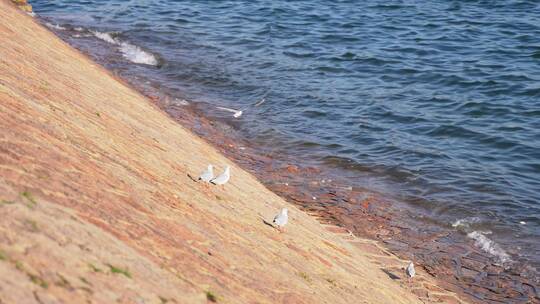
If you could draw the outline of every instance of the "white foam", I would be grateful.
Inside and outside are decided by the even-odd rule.
[[[490,239],[485,236],[485,232],[472,231],[466,235],[475,241],[475,245],[484,251],[493,255],[499,259],[501,263],[505,263],[510,261],[510,257],[499,245]]]
[[[158,65],[158,61],[156,57],[152,54],[143,50],[139,47],[125,42],[121,42],[120,45],[120,50],[125,58],[134,63],[150,65],[154,66]]]
[[[463,219],[458,219],[460,220],[456,220],[454,223],[450,224],[452,225],[452,227],[456,228],[462,226],[463,226]]]
[[[175,103],[177,103],[179,105],[184,106],[188,106],[189,104],[189,102],[188,101],[183,99],[175,98]]]
[[[154,66],[158,65],[158,59],[154,55],[150,53],[145,51],[139,47],[135,45],[125,42],[121,41],[116,38],[114,38],[111,34],[107,32],[91,31],[97,38],[112,44],[118,45],[123,57],[130,61],[134,63],[150,65]]]
[[[450,225],[455,228],[469,228],[471,225],[472,224],[480,222],[480,218],[476,217],[468,217],[470,218],[465,218],[457,220],[453,223]]]
[[[118,41],[114,38],[112,37],[111,33],[95,31],[91,31],[97,38],[109,43],[114,44],[118,44]]]
[[[85,34],[74,34],[73,37],[75,38],[79,38],[90,37],[93,35]]]
[[[46,22],[45,24],[47,27],[59,30],[66,30],[66,28],[61,26],[57,24],[53,24]]]

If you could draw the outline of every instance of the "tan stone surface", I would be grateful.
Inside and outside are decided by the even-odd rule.
[[[417,303],[422,301],[407,286],[391,278],[357,247],[328,231],[313,218],[303,213],[262,186],[255,178],[227,160],[212,147],[174,122],[139,94],[112,76],[107,71],[67,45],[5,0],[0,0],[0,303],[205,303],[215,296],[218,303]],[[219,172],[226,163],[232,166],[232,179],[225,187],[207,187],[190,179],[188,175],[196,176],[209,163],[217,164]],[[262,218],[270,219],[284,205],[290,209],[290,223],[283,234],[264,224]]]
[[[32,12],[32,7],[28,2],[27,0],[10,0],[22,10],[26,12]]]

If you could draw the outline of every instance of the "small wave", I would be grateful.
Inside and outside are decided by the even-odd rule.
[[[109,43],[114,44],[118,44],[118,42],[112,35],[112,33],[95,31],[91,31],[94,35],[95,37]]]
[[[175,98],[174,102],[179,105],[182,106],[188,106],[190,104],[187,100],[178,98]]]
[[[289,57],[298,58],[308,58],[315,57],[315,54],[310,52],[302,53],[292,52],[288,51],[284,51],[283,54],[289,56]]]
[[[486,252],[498,258],[501,263],[505,263],[510,262],[510,258],[508,254],[496,243],[490,239],[485,236],[485,232],[472,231],[466,235],[475,241],[474,244],[481,249]]]
[[[46,22],[45,25],[50,28],[58,30],[66,30],[66,28],[61,26],[57,24],[53,24],[48,22]]]
[[[101,34],[106,34],[94,31],[89,30],[82,27],[73,27],[69,26],[68,25],[67,30],[69,30],[72,35],[72,37],[77,38],[97,37]],[[110,37],[113,41],[112,37]],[[106,37],[101,37],[104,38]]]
[[[325,112],[314,110],[308,110],[303,112],[302,111],[302,115],[308,118],[316,118],[325,117],[327,114]]]
[[[158,65],[158,61],[156,57],[152,54],[143,50],[139,47],[125,42],[120,43],[120,50],[125,58],[134,63],[156,66]]]
[[[468,228],[472,225],[470,224],[478,223],[480,222],[480,218],[476,217],[472,217],[470,218],[466,218],[457,220],[453,223],[450,225],[455,228]]]
[[[111,44],[119,46],[119,49],[122,54],[122,56],[133,63],[142,64],[157,66],[159,62],[155,55],[151,53],[144,50],[138,46],[131,44],[127,42],[121,41],[117,38],[113,36],[114,33],[107,32],[91,31],[95,37]]]
[[[498,259],[500,263],[504,264],[511,261],[509,255],[496,243],[487,237],[485,236],[492,233],[489,231],[483,231],[477,230],[472,226],[476,226],[481,225],[482,221],[479,217],[466,217],[468,218],[459,219],[452,223],[451,226],[462,232],[466,233],[467,237],[474,240],[474,245],[484,251],[494,256]]]
[[[73,37],[76,38],[83,38],[92,37],[92,35],[90,34],[74,34]]]

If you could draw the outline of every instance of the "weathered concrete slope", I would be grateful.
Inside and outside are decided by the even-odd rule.
[[[328,232],[316,221],[287,203],[265,188],[252,176],[231,163],[233,177],[225,187],[206,187],[189,179],[188,174],[195,176],[210,162],[221,167],[230,162],[202,140],[175,123],[143,97],[59,39],[4,0],[0,0],[0,303],[201,303],[215,299],[221,303],[413,303],[419,300],[405,288],[393,281],[365,257],[362,252]],[[280,207],[289,206],[291,218],[287,231],[282,234],[262,223],[261,216],[269,219]]]

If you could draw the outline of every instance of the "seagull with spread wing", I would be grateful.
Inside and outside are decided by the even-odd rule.
[[[222,186],[228,182],[230,178],[230,166],[226,166],[224,172],[216,177],[210,180],[210,184],[211,183],[215,185],[222,185]]]
[[[268,95],[269,91],[268,91],[263,95],[262,99],[255,103],[240,110],[238,110],[230,108],[218,106],[216,108],[221,110],[233,113],[233,117],[236,118],[238,118],[242,116],[244,111],[248,109],[249,107],[253,106],[257,107],[263,104],[266,100],[266,96]]]
[[[214,178],[213,171],[213,167],[210,163],[207,168],[208,169],[203,172],[202,172],[198,179],[198,180],[202,180],[204,182],[209,182]]]

